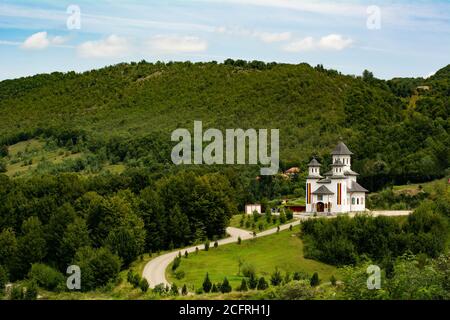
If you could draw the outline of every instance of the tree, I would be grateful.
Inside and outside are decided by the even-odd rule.
[[[17,266],[18,252],[18,245],[14,231],[10,228],[8,228],[3,230],[0,234],[0,265],[3,265],[6,270],[10,273],[14,272]]]
[[[315,287],[319,285],[320,283],[320,281],[319,276],[317,272],[315,272],[311,278],[310,283],[311,287]]]
[[[0,157],[4,157],[8,156],[9,152],[8,146],[6,145],[1,145],[0,148]]]
[[[1,159],[0,160],[0,173],[6,173],[7,171],[7,165],[6,161],[5,161]]]
[[[221,285],[220,290],[223,293],[228,293],[232,291],[232,289],[226,277],[225,277]]]
[[[213,284],[211,291],[212,293],[216,293],[220,291],[219,290],[218,288],[221,286],[219,284],[219,286],[215,284]]]
[[[177,286],[174,282],[174,285],[173,283],[170,291],[171,295],[176,296],[180,295],[179,294],[179,291]]]
[[[73,258],[78,250],[79,249],[86,246],[91,246],[91,241],[89,235],[89,231],[86,222],[83,218],[76,217],[73,222],[68,225],[65,231],[61,242],[60,255],[60,260],[64,261],[64,264],[67,265]]]
[[[242,279],[241,284],[238,289],[238,291],[248,291],[247,282],[245,279],[246,278]]]
[[[266,278],[262,277],[258,280],[257,289],[258,290],[266,290],[268,288],[268,284],[265,279]]]
[[[271,276],[271,280],[270,278],[271,283],[273,286],[277,286],[281,284],[283,279],[282,278],[281,272],[280,272],[277,267],[274,272]]]
[[[204,245],[204,249],[205,251],[209,251],[210,243],[209,241],[206,241]]]
[[[5,286],[7,284],[8,280],[8,274],[6,268],[4,268],[1,264],[0,267],[0,297],[2,296],[4,292]]]
[[[25,289],[25,291],[23,297],[24,300],[36,300],[38,296],[38,288],[37,284],[33,281],[29,281],[26,286]]]
[[[217,248],[218,247],[218,243],[217,239],[214,243],[214,248]]]
[[[184,255],[186,259],[187,259],[189,255],[188,252],[189,251],[185,251]]]
[[[149,284],[147,280],[148,279],[142,278],[139,284],[139,286],[142,292],[145,293],[147,292],[149,288]]]
[[[207,293],[211,292],[212,284],[209,278],[209,274],[207,272],[205,278],[206,279],[204,279],[202,287],[204,292]]]
[[[239,235],[238,237],[237,244],[240,245],[242,241],[241,237]]]
[[[189,293],[188,292],[186,284],[184,284],[182,288],[182,295],[185,296]]]
[[[248,284],[249,284],[249,288],[253,290],[257,287],[258,283],[258,281],[256,277],[256,274],[254,273],[250,273]]]
[[[32,265],[31,269],[27,277],[39,286],[46,289],[50,291],[60,290],[64,287],[65,283],[65,277],[59,271],[54,269],[49,266],[42,264],[37,263]]]
[[[337,282],[337,280],[335,276],[333,274],[330,278],[330,283],[331,281],[332,286],[336,286]]]
[[[46,245],[45,234],[43,227],[40,221],[37,217],[30,217],[23,223],[22,228],[22,237],[19,238],[18,243],[18,253],[20,261],[20,266],[21,274],[25,275],[28,271],[32,264],[38,262],[42,262],[46,255],[47,251]]]

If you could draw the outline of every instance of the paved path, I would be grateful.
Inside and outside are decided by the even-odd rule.
[[[148,280],[151,288],[154,288],[155,285],[161,284],[168,285],[169,283],[166,278],[165,275],[166,270],[169,265],[175,258],[180,251],[183,255],[186,250],[189,253],[195,252],[197,247],[200,250],[204,249],[204,244],[181,249],[161,255],[149,261],[145,267],[142,276]],[[218,246],[237,242],[239,236],[243,240],[247,240],[254,237],[252,232],[232,227],[228,227],[226,230],[230,237],[224,239],[218,240]],[[400,216],[409,215],[412,211],[374,211],[370,212],[375,216],[383,215],[388,216]],[[290,223],[280,226],[280,231],[289,229],[290,225],[294,226],[300,224],[301,220],[314,218],[311,216],[301,214],[294,216],[298,219]],[[256,237],[261,237],[273,234],[277,232],[277,227],[263,231],[257,234]],[[333,218],[336,216],[328,216],[328,218]],[[350,214],[350,216],[354,216],[354,214]]]

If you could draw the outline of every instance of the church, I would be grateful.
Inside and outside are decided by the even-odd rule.
[[[309,164],[309,174],[306,181],[306,213],[312,213],[334,215],[352,212],[360,212],[365,211],[366,197],[367,190],[357,183],[357,177],[359,174],[351,170],[351,157],[353,154],[343,142],[339,142],[332,152],[332,170],[321,175],[321,165],[314,157]]]

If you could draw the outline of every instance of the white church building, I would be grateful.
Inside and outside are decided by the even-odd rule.
[[[333,215],[351,212],[358,212],[365,211],[366,197],[367,190],[357,183],[357,177],[359,174],[351,170],[351,157],[353,154],[343,142],[339,143],[332,152],[332,170],[321,175],[321,165],[315,158],[308,164],[309,170],[309,174],[306,181],[306,213],[333,214]]]

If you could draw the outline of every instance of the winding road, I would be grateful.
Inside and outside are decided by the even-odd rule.
[[[186,250],[189,253],[195,252],[197,246],[199,250],[204,249],[204,244],[181,249],[161,255],[149,261],[146,265],[143,272],[143,277],[149,282],[151,289],[156,285],[161,284],[168,285],[169,283],[166,278],[165,275],[166,270],[170,263],[175,259],[180,251],[183,255]],[[226,230],[230,237],[218,240],[218,246],[237,242],[239,237],[243,240],[247,240],[254,237],[252,232],[232,227],[228,227]],[[272,228],[257,234],[256,237],[261,237],[276,233],[278,228]],[[292,225],[294,226],[300,224],[300,220],[296,220],[291,223],[280,226],[280,231],[288,229]]]
[[[195,252],[197,246],[199,250],[204,249],[204,244],[180,249],[159,256],[149,261],[144,268],[142,276],[149,282],[151,288],[153,288],[159,284],[170,285],[165,276],[166,270],[169,265],[175,258],[180,251],[183,255],[186,250],[189,253]],[[218,246],[237,242],[239,237],[243,240],[247,240],[254,237],[252,232],[232,227],[228,227],[226,230],[230,237],[218,240]],[[370,213],[374,216],[404,216],[409,215],[412,211],[373,211]],[[301,221],[305,219],[311,219],[311,216],[299,215],[294,216],[298,219],[288,224],[280,225],[280,231],[289,229],[290,225],[294,226],[300,224]],[[268,236],[277,232],[277,227],[257,233],[256,237]],[[330,216],[327,218],[332,218],[336,216]],[[354,217],[354,214],[349,215]]]

